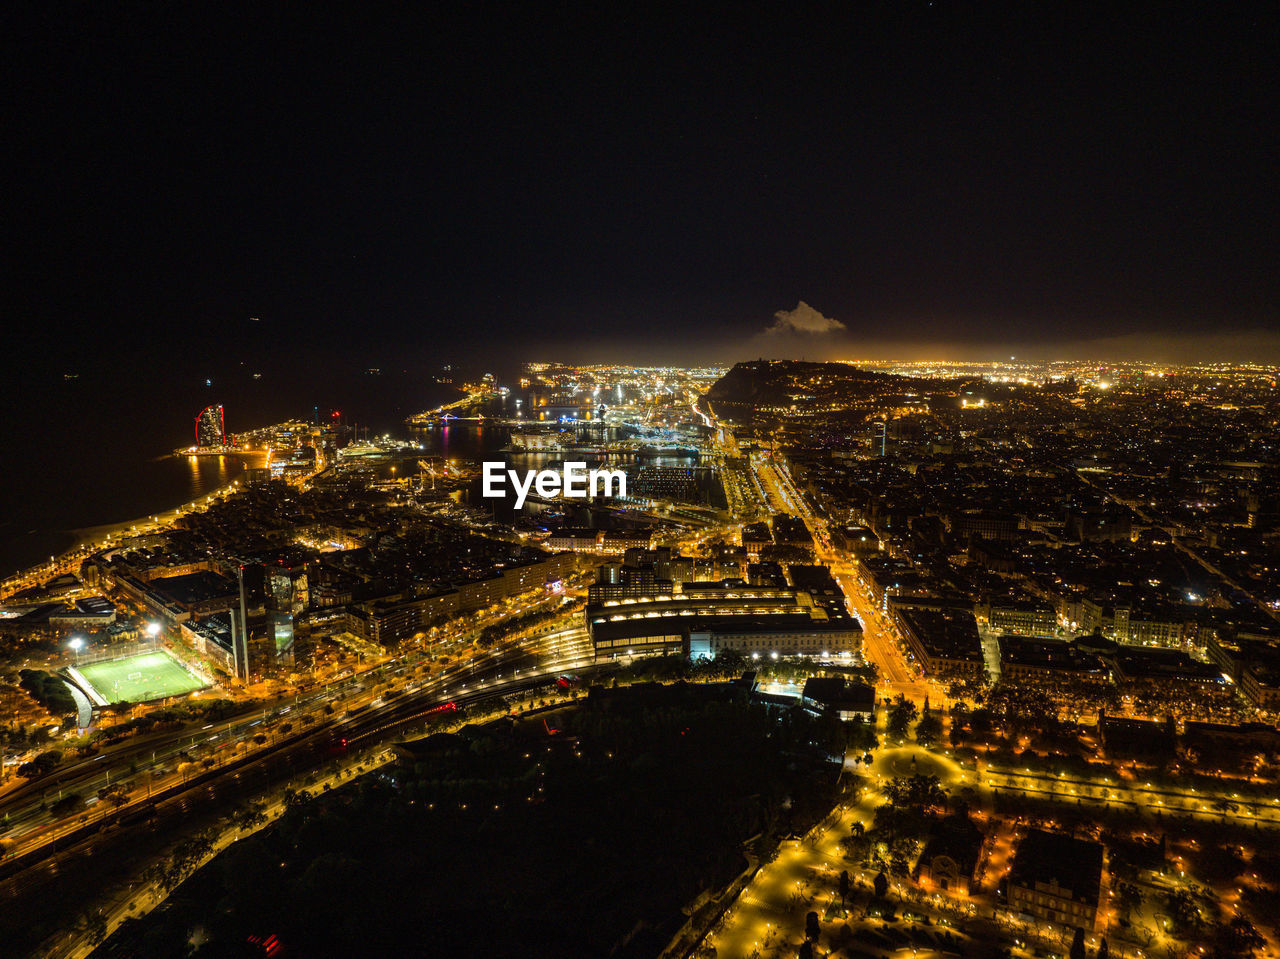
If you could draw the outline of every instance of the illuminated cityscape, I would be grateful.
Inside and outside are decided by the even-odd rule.
[[[1280,10],[1259,3],[1190,11],[920,2],[826,11],[428,8],[347,13],[310,7],[14,13],[10,49],[12,251],[0,560],[0,954],[18,959],[193,959],[473,955],[496,959],[1259,959],[1280,955],[1280,358],[1274,60]]]
[[[980,954],[992,942],[1016,956],[1069,946],[1078,929],[1086,949],[1124,955],[1254,931],[1266,946],[1274,861],[1262,836],[1280,827],[1280,567],[1274,562],[1280,395],[1274,370],[1251,366],[871,364],[755,361],[717,369],[527,366],[519,383],[463,393],[459,403],[407,416],[399,434],[368,439],[298,421],[244,433],[273,466],[246,469],[245,481],[143,528],[130,527],[5,586],[4,624],[22,666],[6,696],[11,735],[5,770],[7,896],[40,898],[46,863],[56,861],[97,897],[101,924],[76,931],[132,954],[178,925],[146,916],[205,875],[200,866],[238,838],[322,811],[327,791],[393,803],[430,761],[449,769],[461,744],[483,742],[519,767],[529,749],[607,764],[589,717],[657,708],[703,723],[719,709],[784,728],[806,774],[790,783],[790,815],[759,818],[750,868],[696,908],[675,937],[694,955],[748,954],[746,942],[927,951]],[[579,499],[556,490],[481,496],[483,460],[517,470],[581,461],[623,472],[629,487]],[[104,877],[63,850],[111,849],[132,871]],[[476,440],[473,459],[436,453],[459,430]],[[499,812],[508,790],[495,781],[478,788]],[[453,828],[478,828],[456,798]]]

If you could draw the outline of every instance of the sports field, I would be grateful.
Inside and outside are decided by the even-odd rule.
[[[105,702],[144,702],[167,697],[183,695],[205,687],[205,683],[189,672],[179,663],[165,652],[148,652],[124,658],[75,667],[73,671],[83,678]]]

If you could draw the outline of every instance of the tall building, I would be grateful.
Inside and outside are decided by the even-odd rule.
[[[268,590],[265,566],[254,564],[241,564],[238,569],[239,608],[232,611],[231,619],[232,631],[233,663],[236,677],[244,681],[251,681],[260,677],[275,665],[275,641],[273,624],[268,605]]]
[[[267,566],[268,603],[273,632],[275,665],[297,665],[310,662],[310,635],[307,611],[309,604],[309,586],[305,564],[290,567],[282,565]]]
[[[231,615],[234,666],[237,679],[250,681],[309,660],[309,588],[305,564],[290,568],[281,564],[244,563],[238,568],[240,606]]]
[[[199,448],[217,447],[226,445],[224,410],[221,404],[207,406],[196,418],[196,441]]]

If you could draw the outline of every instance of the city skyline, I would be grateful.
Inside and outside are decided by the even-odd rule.
[[[1107,5],[904,0],[836,6],[428,4],[387,9],[314,5],[24,6],[5,11],[5,356],[0,425],[0,823],[0,953],[34,959],[344,959],[364,955],[601,959],[1262,959],[1280,956],[1280,606],[1280,4]]]
[[[442,398],[372,432],[326,402],[307,415],[222,433],[222,405],[204,405],[208,444],[173,448],[165,462],[214,465],[222,482],[172,509],[98,528],[73,547],[0,580],[1,894],[17,904],[4,931],[16,955],[186,955],[197,932],[209,953],[341,955],[408,948],[421,940],[421,914],[377,915],[378,903],[418,897],[450,952],[476,941],[474,910],[492,955],[763,955],[807,959],[859,943],[879,951],[1017,959],[1070,946],[1074,958],[1211,955],[1215,959],[1275,954],[1276,860],[1265,839],[1280,826],[1280,615],[1277,370],[1264,364],[1002,362],[829,362],[759,359],[721,368],[526,361],[513,379],[456,365],[434,371]],[[366,369],[363,379],[416,394],[418,380]],[[560,891],[576,883],[611,892],[583,905]],[[804,311],[775,322],[821,324]],[[163,408],[186,429],[192,410]]]

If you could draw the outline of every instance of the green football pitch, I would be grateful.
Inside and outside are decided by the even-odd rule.
[[[77,667],[77,671],[103,699],[109,702],[142,702],[185,694],[204,688],[206,684],[188,671],[174,659],[164,652],[152,652]]]

